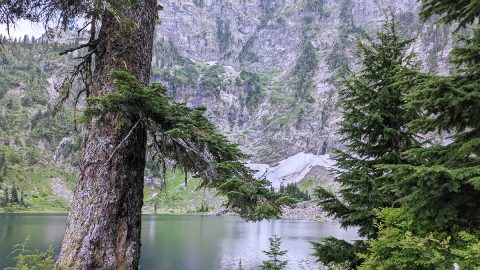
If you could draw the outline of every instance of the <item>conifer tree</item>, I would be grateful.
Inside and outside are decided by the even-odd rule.
[[[270,246],[269,250],[267,251],[263,251],[264,255],[265,253],[269,258],[269,260],[263,262],[263,264],[259,267],[263,270],[280,270],[285,269],[285,268],[288,263],[289,262],[280,260],[280,257],[284,256],[287,252],[286,250],[281,250],[280,248],[281,242],[281,238],[277,237],[279,236],[274,235],[273,237],[269,238]]]
[[[5,207],[8,206],[9,202],[9,196],[8,187],[5,187],[4,192],[3,206]]]
[[[404,154],[405,164],[380,166],[397,181],[391,183],[389,189],[394,189],[402,208],[385,208],[378,212],[380,236],[369,241],[368,253],[360,255],[366,260],[359,269],[452,269],[454,264],[461,269],[480,269],[480,127],[478,119],[480,119],[480,31],[478,24],[480,13],[480,1],[473,0],[450,1],[446,0],[423,0],[422,15],[424,19],[436,14],[441,17],[441,22],[457,22],[460,27],[474,23],[470,37],[460,37],[460,45],[452,51],[452,63],[456,68],[450,77],[423,73],[416,70],[408,70],[415,78],[412,89],[405,98],[407,102],[404,108],[416,111],[417,117],[407,125],[408,129],[424,138],[422,146],[407,150]],[[429,139],[435,133],[446,139],[442,144]]]
[[[67,99],[75,82],[83,81],[85,88],[79,92],[99,102],[88,105],[89,110],[99,109],[102,100],[117,107],[98,115],[94,115],[86,124],[79,178],[68,218],[65,236],[55,269],[138,269],[141,241],[141,211],[143,203],[144,174],[147,146],[147,132],[158,139],[155,150],[165,159],[171,158],[204,177],[202,185],[216,188],[228,197],[228,205],[242,216],[249,219],[261,219],[279,216],[288,199],[270,192],[266,187],[267,181],[256,181],[250,170],[239,161],[245,157],[237,146],[228,142],[203,115],[204,110],[194,110],[176,103],[166,95],[166,89],[159,86],[147,87],[150,79],[155,26],[161,9],[156,0],[94,0],[90,1],[26,0],[12,1],[0,1],[0,23],[11,25],[20,19],[41,22],[48,27],[53,23],[67,30],[75,26],[89,32],[89,41],[61,53],[65,54],[81,50],[80,62],[62,84],[62,101]],[[116,102],[118,97],[125,104],[118,104],[102,98],[109,96]],[[110,76],[117,70],[118,77]],[[128,107],[130,111],[119,110]],[[167,105],[170,111],[163,110]]]
[[[3,169],[1,173],[3,176],[3,178],[5,178],[8,172],[8,162],[5,160],[3,167]]]
[[[455,22],[459,24],[459,28],[475,22],[479,15],[480,11],[480,0],[420,0],[422,7],[420,15],[424,20],[434,15],[440,15],[440,22],[447,23]]]
[[[238,265],[236,269],[234,270],[245,270],[245,269],[242,264],[242,261],[240,260]]]
[[[425,147],[412,149],[406,152],[406,157],[411,165],[393,166],[386,169],[394,169],[394,177],[399,180],[394,186],[404,203],[414,210],[416,217],[428,220],[442,229],[452,228],[458,226],[469,226],[476,227],[480,226],[480,173],[480,110],[480,28],[475,28],[472,37],[463,38],[464,45],[453,50],[452,55],[452,62],[457,68],[456,75],[443,77],[434,75],[424,74],[417,75],[423,80],[407,97],[409,108],[418,110],[419,116],[408,125],[410,129],[420,134],[427,134],[433,132],[441,134],[454,134],[448,139],[452,141],[447,144],[430,144]]]
[[[24,192],[22,188],[20,198],[20,205],[24,207],[25,207],[24,196]]]
[[[407,53],[407,48],[413,40],[403,38],[397,33],[395,20],[387,18],[381,31],[374,37],[365,36],[358,44],[358,54],[363,63],[360,72],[352,72],[343,79],[343,87],[340,91],[340,101],[343,111],[343,118],[340,124],[340,131],[347,151],[336,150],[334,157],[337,163],[336,180],[341,186],[338,195],[324,188],[317,189],[316,194],[320,199],[320,205],[323,210],[340,221],[343,227],[358,226],[360,236],[368,238],[375,237],[377,232],[374,224],[375,218],[374,208],[393,206],[396,198],[392,192],[384,188],[389,180],[382,169],[376,167],[381,164],[396,164],[402,161],[401,153],[416,144],[414,135],[406,130],[405,126],[413,117],[412,113],[404,109],[403,96],[408,86],[399,82],[405,67],[413,65],[412,54]],[[315,244],[316,254],[322,263],[344,263],[343,259],[348,258],[352,267],[360,262],[354,254],[366,246],[360,242],[354,245],[330,237],[327,242]]]
[[[400,181],[391,187],[396,189],[403,202],[414,211],[416,218],[428,221],[436,225],[437,229],[449,230],[458,226],[463,227],[478,228],[480,224],[480,168],[480,49],[480,27],[476,26],[470,37],[460,37],[461,45],[452,51],[452,63],[456,69],[453,76],[441,76],[416,72],[418,82],[406,98],[408,102],[406,107],[417,111],[418,117],[409,123],[409,129],[425,136],[430,133],[451,134],[449,143],[437,144],[426,141],[425,147],[410,149],[405,155],[411,165],[386,167],[394,170],[394,177]],[[423,11],[424,17],[439,13],[448,22],[455,21],[461,24],[472,22],[480,16],[480,1],[424,1]]]
[[[19,203],[19,200],[17,188],[13,184],[11,191],[11,202],[14,203]]]

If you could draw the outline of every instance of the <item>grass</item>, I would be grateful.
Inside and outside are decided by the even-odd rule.
[[[223,202],[223,197],[216,196],[215,192],[211,190],[199,189],[200,180],[196,178],[189,179],[187,187],[185,187],[184,182],[185,176],[184,172],[179,170],[173,171],[172,170],[167,172],[166,186],[163,190],[147,188],[144,192],[145,200],[145,205],[149,206],[149,208],[153,208],[155,203],[157,204],[157,213],[191,213],[198,212],[202,205],[202,204],[207,205],[209,209],[218,208]],[[154,212],[150,210],[149,212]]]
[[[10,194],[13,184],[17,188],[19,195],[22,190],[24,193],[24,202],[28,205],[26,208],[16,204],[12,204],[6,207],[0,208],[0,211],[7,212],[66,212],[69,208],[69,203],[64,199],[57,195],[52,188],[52,179],[59,179],[69,190],[73,190],[75,185],[76,177],[63,169],[51,166],[32,165],[26,167],[17,164],[9,166],[8,172],[2,183],[2,200],[5,187],[8,187]]]

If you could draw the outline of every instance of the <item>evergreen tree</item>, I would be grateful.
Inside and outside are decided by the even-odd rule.
[[[9,202],[9,196],[8,187],[5,187],[4,192],[3,206],[5,207],[8,206]]]
[[[440,76],[433,74],[425,74],[416,70],[407,71],[415,77],[412,89],[406,97],[406,109],[416,110],[418,116],[406,126],[413,132],[424,138],[428,138],[435,134],[448,138],[444,144],[425,139],[423,145],[404,152],[405,164],[380,166],[396,180],[387,188],[395,191],[402,208],[385,208],[377,212],[379,237],[369,241],[368,252],[360,256],[366,260],[359,269],[451,269],[454,263],[462,269],[480,269],[480,121],[480,29],[477,24],[480,14],[480,1],[476,0],[449,1],[445,0],[423,0],[422,17],[427,18],[435,14],[441,15],[441,22],[457,22],[460,27],[470,24],[475,24],[470,36],[461,38],[460,46],[452,51],[452,62],[456,69],[451,76]]]
[[[440,15],[440,22],[448,23],[455,22],[459,23],[459,28],[474,23],[476,19],[478,19],[480,11],[480,0],[420,0],[422,4],[421,16],[424,20],[434,15]]]
[[[7,166],[7,163],[4,151],[0,152],[0,182],[2,182],[4,178],[5,174],[6,176],[6,171],[4,171]]]
[[[20,205],[24,207],[26,206],[24,200],[24,192],[22,188],[21,192],[20,201]]]
[[[17,188],[13,184],[11,191],[11,202],[14,203],[19,203],[19,200]]]
[[[150,79],[155,26],[161,9],[156,0],[144,0],[140,1],[122,0],[93,1],[21,0],[21,1],[0,1],[0,23],[11,25],[21,19],[63,26],[64,30],[77,26],[79,21],[88,23],[89,41],[62,53],[66,54],[82,49],[81,61],[62,85],[62,101],[66,100],[71,93],[73,82],[84,81],[85,94],[91,98],[87,108],[91,116],[85,127],[86,131],[78,183],[68,219],[65,236],[55,269],[81,269],[86,268],[109,269],[137,269],[140,255],[141,215],[143,200],[144,177],[148,136],[155,141],[154,151],[165,160],[174,160],[188,170],[202,175],[202,185],[217,189],[229,199],[227,205],[245,218],[255,220],[280,216],[283,205],[290,204],[290,199],[268,191],[266,180],[257,181],[240,160],[245,157],[236,145],[229,143],[203,115],[203,109],[191,109],[176,102],[166,95],[166,89],[159,85],[148,86]],[[57,105],[53,111],[58,113]]]
[[[471,37],[461,37],[461,46],[454,49],[452,53],[452,62],[456,68],[455,75],[445,76],[417,73],[418,83],[407,97],[407,107],[418,111],[418,117],[410,122],[408,126],[412,131],[426,136],[430,133],[444,134],[451,134],[449,144],[437,144],[427,141],[424,147],[415,148],[404,153],[410,165],[395,166],[385,167],[393,170],[395,178],[400,180],[392,186],[398,193],[404,203],[413,210],[417,219],[427,220],[441,230],[450,230],[456,227],[471,228],[478,228],[480,223],[480,124],[480,27],[474,28]],[[470,15],[464,15],[453,13],[448,20],[469,21]],[[444,8],[456,8],[458,4],[451,2],[440,1]],[[476,19],[480,15],[480,10],[477,10]]]
[[[236,269],[234,270],[245,270],[245,269],[242,264],[242,261],[240,260],[238,265]]]
[[[394,176],[400,181],[393,186],[397,191],[403,202],[415,211],[416,217],[429,220],[441,229],[452,228],[456,226],[480,226],[480,157],[480,128],[478,119],[480,119],[480,60],[480,29],[475,29],[472,37],[465,40],[465,47],[458,48],[453,51],[453,61],[458,67],[458,75],[444,77],[432,75],[419,75],[423,80],[407,98],[409,102],[408,106],[419,111],[420,116],[409,124],[410,129],[421,134],[436,132],[440,134],[454,133],[450,138],[452,142],[446,145],[436,144],[421,148],[416,148],[406,152],[406,156],[411,165],[386,167],[394,170]]]
[[[3,169],[1,173],[3,176],[3,178],[5,178],[8,172],[8,162],[5,160],[3,167]]]
[[[316,194],[320,199],[320,205],[327,213],[340,221],[343,227],[358,226],[360,236],[373,239],[377,234],[374,209],[393,205],[396,199],[393,192],[385,189],[386,184],[390,181],[384,170],[376,166],[383,164],[396,164],[402,161],[402,152],[410,148],[416,144],[414,135],[406,130],[405,126],[413,117],[413,113],[404,109],[405,103],[403,97],[408,86],[399,81],[409,82],[402,77],[404,68],[413,65],[412,54],[407,54],[407,48],[413,40],[403,38],[397,33],[395,20],[387,18],[381,31],[374,37],[365,36],[358,44],[359,57],[362,61],[362,69],[356,73],[351,72],[347,77],[343,78],[343,87],[340,91],[340,102],[343,109],[343,118],[339,126],[347,151],[336,150],[334,158],[337,162],[336,181],[340,183],[339,196],[323,188],[316,189]],[[360,262],[355,255],[364,244],[359,243],[355,245],[333,238],[323,243],[315,244],[316,254],[324,264],[335,263],[342,263],[344,258],[353,258],[350,262],[352,267]],[[337,256],[325,256],[325,254],[337,254]]]
[[[274,235],[273,237],[269,238],[270,246],[269,250],[267,251],[263,251],[263,253],[267,255],[270,259],[266,261],[263,261],[263,264],[259,267],[263,270],[280,270],[285,269],[285,268],[288,263],[289,262],[280,260],[280,257],[284,256],[287,252],[286,250],[281,250],[280,248],[281,242],[281,238],[277,237],[279,236]]]

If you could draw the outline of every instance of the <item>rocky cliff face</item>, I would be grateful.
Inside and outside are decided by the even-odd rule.
[[[162,23],[157,29],[153,76],[154,80],[166,83],[174,97],[192,106],[205,106],[208,115],[224,133],[239,144],[258,161],[273,162],[302,151],[322,155],[337,145],[336,124],[340,116],[337,100],[338,78],[347,63],[354,64],[352,57],[355,50],[355,39],[363,32],[371,33],[380,27],[385,14],[390,12],[396,15],[401,32],[417,39],[412,49],[417,53],[418,59],[425,70],[437,70],[448,72],[447,58],[453,42],[446,27],[420,21],[417,15],[419,7],[415,0],[244,0],[161,0],[164,10],[160,15]]]

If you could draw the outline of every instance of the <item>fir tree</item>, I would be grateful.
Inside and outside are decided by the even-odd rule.
[[[13,184],[11,191],[11,202],[14,203],[19,203],[19,200],[17,188]]]
[[[238,265],[236,269],[234,270],[245,270],[245,269],[242,264],[242,261],[240,260]]]
[[[21,19],[40,22],[47,26],[54,24],[69,30],[78,25],[80,32],[89,31],[89,41],[61,53],[66,54],[85,48],[80,61],[62,84],[61,102],[67,100],[75,83],[83,81],[85,88],[80,93],[92,98],[88,105],[92,119],[86,123],[82,157],[80,164],[81,172],[68,219],[65,236],[55,269],[77,269],[94,267],[100,269],[137,269],[139,264],[141,212],[143,201],[144,177],[148,136],[156,142],[152,149],[164,160],[174,160],[188,170],[202,175],[202,186],[215,188],[227,197],[229,206],[245,218],[256,220],[280,216],[283,205],[289,204],[289,199],[269,191],[266,180],[256,181],[251,172],[241,161],[245,157],[236,145],[229,143],[203,115],[204,109],[192,109],[177,103],[166,95],[166,89],[158,85],[148,86],[150,79],[155,27],[161,7],[156,0],[139,1],[125,0],[92,1],[22,0],[0,2],[0,23],[11,25]],[[59,106],[55,106],[53,112],[58,112]],[[89,27],[83,27],[85,21]],[[129,235],[124,238],[117,235]]]
[[[415,77],[412,89],[407,95],[405,109],[416,110],[417,117],[406,126],[425,140],[422,146],[405,151],[404,156],[405,164],[380,166],[385,170],[391,172],[390,177],[397,179],[387,188],[394,190],[402,207],[397,209],[385,208],[377,212],[380,236],[369,241],[368,252],[361,256],[366,260],[359,269],[451,269],[454,263],[459,265],[460,269],[478,269],[480,265],[480,128],[479,121],[480,114],[480,28],[472,28],[471,37],[461,37],[460,46],[452,51],[452,61],[456,69],[451,76],[441,76],[433,74],[425,74],[414,69],[407,71]],[[457,22],[460,27],[470,24],[477,24],[480,14],[480,1],[476,0],[449,1],[445,0],[423,0],[422,14],[425,19],[436,14],[441,15],[441,22]],[[432,140],[426,140],[434,134],[449,138],[445,143],[437,143]]]
[[[359,57],[362,61],[362,69],[356,73],[352,73],[343,79],[343,87],[340,91],[340,100],[343,111],[343,118],[339,126],[347,151],[336,150],[334,158],[337,162],[336,180],[341,186],[338,197],[332,192],[323,188],[316,189],[316,194],[320,199],[320,205],[327,213],[340,221],[343,227],[358,226],[360,236],[373,239],[377,233],[374,209],[393,205],[396,199],[393,192],[385,189],[386,184],[390,181],[386,176],[385,171],[376,167],[381,164],[396,164],[402,161],[402,152],[410,148],[416,144],[414,135],[405,129],[405,125],[413,118],[413,114],[403,108],[405,104],[403,96],[408,86],[399,81],[409,81],[402,77],[404,68],[413,65],[412,54],[407,54],[407,48],[413,40],[403,38],[397,33],[395,20],[387,18],[382,30],[373,37],[365,36],[358,44]],[[344,258],[357,258],[354,254],[363,245],[359,244],[353,245],[343,241],[334,239],[315,245],[317,255],[323,264],[334,263],[342,263]],[[351,267],[359,263],[359,259],[351,259]],[[338,254],[337,258],[330,256],[320,256],[333,253]],[[338,250],[331,252],[332,248]]]
[[[289,262],[280,260],[280,257],[284,256],[287,252],[286,250],[281,250],[280,248],[281,242],[281,238],[277,237],[279,236],[274,235],[273,237],[269,238],[270,245],[270,249],[267,251],[263,251],[264,255],[265,253],[269,258],[269,260],[265,261],[263,261],[263,264],[259,267],[263,270],[280,270],[285,269],[285,268],[288,263]]]
[[[459,23],[459,27],[463,27],[469,24],[474,23],[476,19],[478,19],[480,11],[480,0],[421,0],[422,5],[421,16],[425,20],[433,15],[440,15],[440,22],[448,23],[455,22]]]
[[[7,175],[8,171],[8,162],[5,160],[3,167],[3,169],[1,173],[3,176],[4,179]]]
[[[6,173],[5,171],[4,171],[7,166],[5,154],[3,151],[0,154],[0,182],[2,182]]]
[[[392,186],[402,198],[402,202],[408,205],[414,212],[416,218],[428,221],[436,225],[437,229],[449,230],[456,227],[473,228],[480,226],[480,172],[480,44],[480,28],[475,28],[471,37],[461,37],[462,45],[454,49],[452,53],[452,63],[456,66],[455,76],[440,76],[428,74],[417,73],[418,83],[407,97],[407,107],[418,111],[418,117],[410,122],[408,126],[411,130],[425,136],[430,133],[451,134],[449,144],[435,144],[426,140],[425,146],[408,150],[405,155],[411,165],[393,166],[385,168],[393,169],[394,175],[399,182]],[[452,19],[457,19],[461,22],[469,19],[456,14]],[[452,8],[457,5],[451,3]]]
[[[8,206],[9,202],[9,196],[8,187],[5,187],[4,192],[4,197],[2,205],[5,207]]]
[[[24,201],[24,192],[22,188],[20,195],[21,193],[20,198],[20,205],[23,207],[27,206],[26,205]]]

